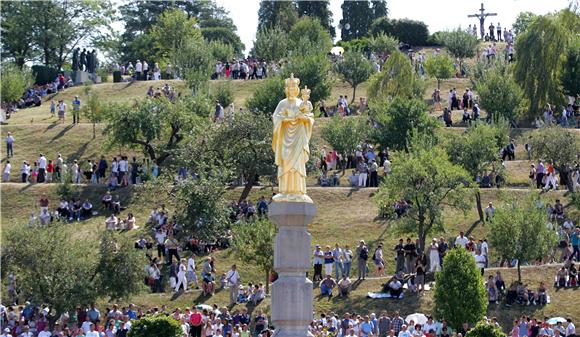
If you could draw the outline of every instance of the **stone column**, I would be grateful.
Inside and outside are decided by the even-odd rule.
[[[313,283],[306,277],[306,273],[310,268],[311,242],[311,236],[306,229],[316,214],[316,207],[313,203],[299,202],[273,202],[269,208],[269,217],[278,227],[274,255],[274,269],[278,274],[278,278],[272,286],[271,308],[272,314],[272,321],[276,329],[274,333],[274,337],[301,337],[312,336],[307,329],[313,318]]]

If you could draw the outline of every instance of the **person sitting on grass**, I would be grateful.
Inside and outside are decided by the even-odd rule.
[[[120,199],[118,195],[115,195],[115,196],[112,202],[111,201],[111,205],[113,212],[118,213],[116,214],[120,213],[121,209],[121,203]]]
[[[535,304],[540,305],[546,305],[547,303],[547,290],[545,286],[544,282],[540,282],[540,284],[538,288],[538,291],[536,292],[534,300]]]
[[[332,297],[332,293],[333,289],[336,285],[336,281],[330,276],[332,275],[327,274],[324,280],[320,283],[321,295],[322,296],[327,296],[330,298]]]
[[[560,270],[557,272],[555,286],[556,288],[565,287],[567,286],[567,279],[568,273],[565,267],[566,266],[562,266]]]
[[[347,275],[344,275],[342,279],[338,282],[338,287],[340,296],[344,297],[348,297],[349,294],[351,290],[351,282]]]
[[[383,292],[385,292],[389,294],[391,298],[402,298],[403,292],[403,285],[397,276],[398,275],[394,275],[383,287]]]
[[[262,283],[258,283],[260,284],[255,284],[252,293],[251,297],[251,301],[256,305],[262,301],[265,297],[265,292],[264,287]]]
[[[110,191],[107,191],[105,195],[102,198],[102,204],[104,209],[109,209],[111,208],[112,200],[113,199]]]
[[[88,218],[92,216],[93,205],[90,203],[88,199],[87,199],[83,202],[81,212],[81,217],[84,219]]]
[[[109,217],[107,218],[105,222],[106,224],[106,229],[109,230],[116,230],[118,226],[119,222],[118,218],[116,217],[114,213]]]

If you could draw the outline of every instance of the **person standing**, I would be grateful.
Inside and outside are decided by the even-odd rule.
[[[149,66],[145,60],[143,60],[142,69],[143,67],[143,80],[146,81],[148,80],[148,76]]]
[[[405,267],[405,256],[404,243],[403,239],[399,239],[399,243],[396,245],[394,249],[396,253],[396,269],[395,273],[399,273],[400,271],[404,271]]]
[[[181,259],[178,267],[177,276],[177,282],[175,288],[176,292],[180,291],[181,287],[183,286],[184,291],[187,291],[187,283],[186,274],[187,270],[186,263],[185,259]]]
[[[503,41],[502,38],[502,33],[501,24],[498,22],[496,29],[497,35],[497,40],[499,41]],[[505,36],[504,37],[505,39]]]
[[[3,182],[8,182],[10,177],[11,165],[9,160],[7,160],[3,172]]]
[[[140,60],[137,60],[136,65],[135,63],[135,68],[136,80],[142,80],[142,77],[143,65]]]
[[[55,166],[55,180],[61,181],[62,179],[63,164],[64,164],[61,154],[59,153],[57,156],[57,158]]]
[[[234,263],[231,268],[226,274],[226,285],[227,285],[229,289],[230,305],[233,305],[237,303],[238,286],[239,286],[241,279],[241,278],[238,271],[237,272],[237,267]]]
[[[324,259],[325,275],[332,275],[332,270],[334,262],[333,256],[333,252],[331,251],[330,246],[326,246],[326,250],[324,252]]]
[[[198,280],[196,273],[196,266],[193,253],[189,257],[187,265],[187,278],[189,283],[194,282],[195,282],[195,285],[196,289],[199,289],[199,285]]]
[[[567,318],[567,324],[568,322],[566,329],[566,337],[576,337],[576,333],[575,326],[570,318]]]
[[[63,100],[59,100],[58,107],[58,117],[60,122],[63,123],[64,123],[65,120],[66,108],[67,107]]]
[[[104,179],[106,175],[106,171],[108,167],[107,161],[106,160],[104,156],[101,156],[100,160],[98,164],[97,175],[97,181],[99,181],[99,179]]]
[[[81,102],[78,95],[77,95],[72,102],[73,110],[73,124],[78,124],[80,121],[80,114]]]
[[[338,243],[335,243],[335,248],[332,252],[333,259],[335,272],[335,278],[336,280],[340,279],[340,274],[344,274],[343,269],[343,253],[341,248],[340,248]]]
[[[44,155],[41,153],[38,160],[39,168],[37,180],[38,183],[42,183],[45,182],[46,177],[46,173],[47,161]]]
[[[369,187],[378,187],[378,165],[374,159],[371,160],[371,165],[369,166],[370,178]]]
[[[542,161],[540,160],[537,167],[536,172],[536,185],[538,189],[542,188],[542,184],[545,172],[545,167]]]
[[[437,240],[436,238],[433,238],[432,242],[429,248],[430,266],[430,272],[437,272],[441,270],[440,262],[439,257],[439,249],[438,245]]]
[[[13,149],[14,137],[13,137],[11,132],[7,132],[6,142],[7,152],[7,157],[13,157]]]
[[[342,251],[342,267],[343,265],[342,272],[342,276],[345,277],[350,277],[350,273],[352,264],[353,254],[348,245],[345,245],[344,249]]]
[[[415,261],[417,253],[417,249],[415,244],[412,242],[411,238],[407,238],[407,242],[404,246],[405,256],[405,272],[408,273],[413,273],[415,268]]]
[[[30,176],[30,165],[25,161],[24,160],[20,170],[21,174],[21,179],[22,183],[24,183],[28,182],[29,174]]]
[[[324,253],[321,249],[320,245],[316,245],[315,247],[315,251],[313,253],[314,259],[313,257],[314,273],[313,278],[313,282],[316,282],[322,280],[322,266],[324,262]]]
[[[202,315],[199,311],[197,307],[194,307],[193,311],[194,312],[190,315],[189,320],[191,331],[191,337],[201,337],[202,331],[203,316]]]
[[[47,183],[51,183],[53,179],[53,175],[54,173],[55,167],[52,161],[53,160],[48,160],[47,169],[46,167],[47,176],[46,181]]]
[[[356,250],[357,260],[358,276],[358,280],[362,280],[366,279],[367,271],[368,249],[365,244],[364,240],[361,240]]]

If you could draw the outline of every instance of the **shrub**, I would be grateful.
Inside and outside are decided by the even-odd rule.
[[[374,21],[371,27],[371,33],[373,36],[382,32],[395,38],[402,42],[414,45],[426,45],[429,37],[429,33],[427,25],[424,22],[406,19],[389,19],[385,16]]]
[[[113,82],[116,83],[122,82],[122,76],[120,71],[114,71],[113,74]]]
[[[220,103],[224,108],[228,106],[233,102],[234,96],[232,83],[229,79],[216,85],[213,91],[212,98],[220,102]]]
[[[481,321],[473,328],[467,332],[466,337],[507,337],[507,335],[499,328],[494,325],[490,324],[485,321]]]
[[[154,316],[152,317],[145,317],[138,320],[134,321],[128,335],[130,337],[180,337],[183,333],[179,322],[173,318],[168,316]]]
[[[258,86],[251,97],[247,100],[246,105],[250,111],[264,113],[270,115],[274,112],[280,100],[284,99],[284,81],[279,77],[270,77]]]
[[[59,73],[57,69],[41,65],[35,65],[33,66],[32,67],[32,71],[33,75],[35,78],[35,84],[40,85],[44,85],[48,83],[53,82],[58,75],[58,73]]]
[[[19,69],[15,64],[4,64],[1,69],[1,88],[0,95],[3,102],[13,102],[18,100],[22,95],[24,91],[32,82],[32,77],[29,70],[25,66],[23,69]]]

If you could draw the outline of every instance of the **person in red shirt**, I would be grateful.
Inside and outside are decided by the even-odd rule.
[[[49,160],[46,170],[47,174],[47,177],[46,182],[48,183],[52,182],[53,172],[54,174],[54,168],[55,168],[53,163],[52,160]]]
[[[203,317],[198,308],[194,308],[194,310],[189,319],[190,320],[191,334],[192,337],[201,337]]]

